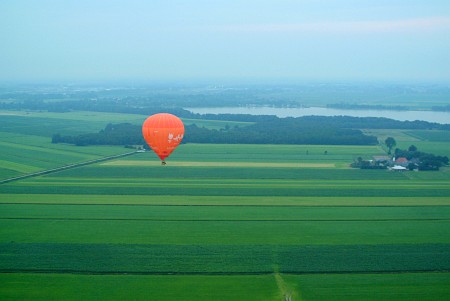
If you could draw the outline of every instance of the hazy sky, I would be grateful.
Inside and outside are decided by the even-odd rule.
[[[0,8],[0,80],[127,80],[214,79],[229,79],[360,80],[409,80],[450,82],[450,0],[229,0],[190,0],[182,1],[160,0],[119,0],[115,1],[75,0],[1,0]]]

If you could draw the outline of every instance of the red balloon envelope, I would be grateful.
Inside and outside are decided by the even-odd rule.
[[[169,156],[181,142],[184,134],[184,126],[181,120],[177,117],[171,114],[165,113],[161,113],[150,116],[143,122],[142,130],[144,139],[151,148],[158,156],[162,160]]]

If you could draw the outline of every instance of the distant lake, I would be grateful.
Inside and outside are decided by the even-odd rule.
[[[240,114],[263,115],[275,115],[282,118],[286,117],[317,116],[342,116],[365,117],[383,117],[403,121],[411,121],[418,120],[446,124],[450,124],[450,112],[424,111],[402,111],[380,110],[352,110],[316,107],[302,108],[286,108],[264,107],[205,107],[201,108],[184,108],[192,113],[207,114]]]

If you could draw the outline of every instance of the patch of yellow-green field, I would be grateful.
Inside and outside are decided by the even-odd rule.
[[[0,158],[0,165],[2,168],[6,168],[12,170],[22,173],[30,173],[35,172],[40,170],[40,168],[38,167],[28,165],[19,163],[17,162],[13,162],[6,160],[1,160]],[[1,146],[1,142],[0,144]]]
[[[383,144],[386,138],[389,137],[393,137],[397,142],[406,141],[413,142],[417,141],[421,141],[419,138],[411,136],[408,132],[410,132],[410,130],[395,129],[367,129],[363,130],[363,132],[368,135],[372,135],[378,137],[378,140]]]
[[[337,164],[329,163],[275,163],[269,162],[265,163],[261,162],[205,162],[183,161],[174,161],[169,163],[171,166],[182,167],[259,167],[268,168],[272,167],[295,168],[335,168]],[[152,161],[130,160],[116,160],[103,163],[100,165],[115,166],[157,166],[161,164],[159,161]]]

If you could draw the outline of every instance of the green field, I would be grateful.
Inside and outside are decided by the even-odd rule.
[[[125,153],[131,151],[121,147],[108,147],[100,146],[76,147],[60,144],[52,144],[49,137],[22,134],[16,133],[0,132],[0,146],[1,150],[0,157],[0,180],[52,168],[58,167],[69,164],[82,162],[100,158],[107,156]]]
[[[437,172],[392,172],[385,170],[360,170],[347,167],[355,158],[386,154],[381,146],[227,145],[183,144],[169,158],[166,166],[161,166],[156,156],[149,152],[6,183],[0,185],[0,300],[288,300],[381,300],[448,300],[450,296],[450,169],[446,167]],[[135,122],[131,115],[72,112],[68,113],[34,113],[30,116],[0,117],[5,123],[1,133],[0,174],[3,179],[40,170],[127,152],[122,147],[80,147],[49,143],[50,128],[59,124],[68,131],[75,131],[69,125],[81,122],[91,129],[113,119]],[[400,130],[374,131],[380,140],[392,135],[400,146],[416,145],[420,149],[449,156],[450,143],[446,132]],[[33,130],[21,127],[21,118],[41,118]],[[43,120],[49,121],[48,134],[36,134]],[[209,121],[211,127],[225,125]]]
[[[88,146],[80,147],[74,147],[70,145],[58,144],[51,144],[52,135],[58,133],[65,135],[73,135],[97,132],[104,128],[109,123],[121,123],[126,122],[140,125],[147,116],[139,115],[110,113],[88,112],[55,113],[43,112],[13,111],[0,111],[0,120],[2,126],[0,130],[0,180],[62,166],[96,159],[106,156],[124,153],[131,151],[121,147]],[[223,128],[227,125],[243,125],[247,123],[201,120],[184,120],[186,124],[196,123],[197,125],[216,129]]]

